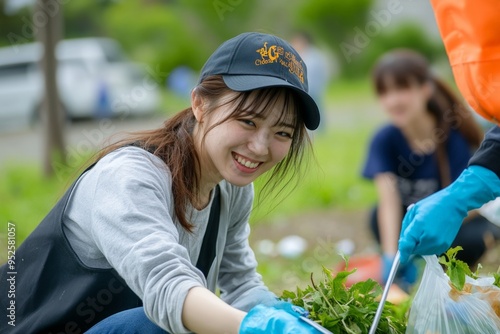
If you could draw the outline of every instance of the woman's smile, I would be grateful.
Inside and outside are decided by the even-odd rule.
[[[237,168],[241,171],[247,173],[251,173],[255,172],[262,163],[263,162],[256,161],[249,158],[241,155],[234,152],[232,152],[233,159]]]

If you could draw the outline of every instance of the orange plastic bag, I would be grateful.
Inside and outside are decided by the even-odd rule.
[[[499,124],[500,118],[500,0],[431,0],[437,22],[452,68],[457,85],[465,99],[476,112],[488,120]]]

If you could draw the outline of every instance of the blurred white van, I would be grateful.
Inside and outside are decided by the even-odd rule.
[[[103,38],[83,38],[81,39],[65,40],[58,43],[56,50],[56,57],[58,61],[57,78],[59,94],[66,115],[70,118],[95,118],[138,115],[155,112],[159,105],[159,86],[146,71],[147,66],[127,61],[118,43],[114,40]],[[39,64],[44,46],[38,43],[31,43],[9,47],[0,48],[0,129],[24,126],[38,119],[42,99],[44,82]]]

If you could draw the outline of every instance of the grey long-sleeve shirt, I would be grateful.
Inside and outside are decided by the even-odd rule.
[[[195,228],[192,234],[182,228],[175,217],[171,187],[171,178],[167,166],[157,157],[142,149],[134,147],[125,147],[110,153],[104,157],[89,171],[81,177],[72,194],[63,218],[63,228],[71,246],[84,264],[94,268],[114,268],[124,279],[128,285],[143,301],[145,312],[150,319],[170,333],[184,333],[189,332],[182,324],[182,307],[188,290],[199,285],[214,291],[219,286],[222,300],[241,310],[247,310],[259,303],[272,303],[275,297],[263,284],[261,277],[256,271],[256,260],[248,242],[249,228],[248,221],[253,199],[253,186],[237,187],[224,181],[220,182],[221,196],[221,210],[216,257],[206,280],[201,272],[195,267],[209,215],[210,205],[200,211],[190,207],[187,214]]]

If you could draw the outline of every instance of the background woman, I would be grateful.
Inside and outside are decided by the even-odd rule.
[[[379,129],[372,139],[363,171],[363,176],[374,181],[378,196],[378,203],[371,215],[371,227],[375,236],[380,243],[383,256],[383,265],[382,274],[384,281],[387,276],[394,256],[397,250],[402,218],[409,205],[436,192],[454,181],[466,167],[472,153],[479,145],[484,135],[467,108],[446,85],[432,74],[427,61],[422,55],[410,50],[394,50],[381,57],[373,71],[373,80],[380,104],[391,122]],[[466,219],[454,243],[463,247],[460,257],[471,266],[475,265],[486,250],[491,241],[500,237],[498,228],[477,213],[473,213]],[[400,284],[404,285],[416,281],[416,268],[410,264],[400,270]]]

